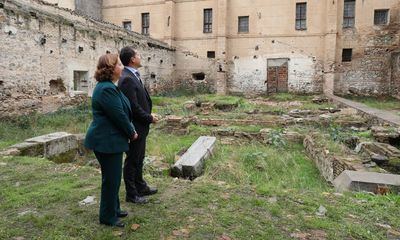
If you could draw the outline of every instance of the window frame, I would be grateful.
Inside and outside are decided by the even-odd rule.
[[[375,9],[374,12],[374,25],[377,26],[384,26],[389,24],[389,13],[390,15],[389,9]],[[377,12],[384,12],[385,14],[385,23],[377,23]]]
[[[213,9],[211,8],[205,8],[207,9],[203,9],[203,33],[212,33],[213,13]]]
[[[148,36],[150,33],[150,13],[148,12],[146,12],[141,14],[142,26],[142,35],[144,35]]]
[[[215,59],[216,58],[215,51],[207,51],[207,58],[211,59]]]
[[[355,26],[356,5],[356,0],[346,0],[344,1],[343,18],[343,28],[354,28]],[[349,9],[347,9],[346,8],[346,4],[348,7],[351,6],[353,7],[353,15],[349,14]],[[347,10],[347,16],[346,14],[346,10]]]
[[[124,29],[127,30],[132,31],[132,21],[126,20],[127,21],[123,21],[122,24]],[[129,24],[129,29],[125,27],[127,26],[124,24]]]
[[[298,31],[302,31],[307,30],[307,2],[297,2],[296,4],[296,8],[295,25],[295,29]],[[304,8],[301,7],[305,6],[304,7]]]
[[[250,20],[249,16],[238,16],[238,33],[241,34],[249,33],[249,26]],[[247,21],[247,25],[246,29],[243,28],[244,26],[240,24],[245,22],[241,22],[246,19]]]

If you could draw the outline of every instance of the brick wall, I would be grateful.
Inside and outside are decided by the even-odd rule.
[[[398,95],[398,88],[393,88],[391,83],[393,82],[392,71],[396,72],[392,63],[400,45],[400,5],[390,10],[390,19],[388,25],[370,27],[366,28],[344,29],[342,34],[339,35],[340,42],[337,54],[338,63],[337,64],[334,93],[343,95],[347,94],[368,95]],[[351,62],[341,62],[342,48],[353,48],[353,56]]]

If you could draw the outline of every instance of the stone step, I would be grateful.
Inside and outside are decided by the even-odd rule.
[[[372,172],[364,172],[345,170],[332,182],[338,192],[349,191],[362,191],[378,193],[386,192],[390,191],[394,193],[400,193],[400,175],[391,174],[387,174]]]
[[[203,173],[204,163],[207,158],[211,155],[213,150],[216,143],[216,138],[208,136],[200,136],[171,168],[171,175],[175,177],[192,178],[198,177]]]

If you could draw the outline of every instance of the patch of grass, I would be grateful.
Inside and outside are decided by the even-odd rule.
[[[396,99],[397,98],[387,96],[375,97],[369,97],[355,96],[350,95],[346,96],[343,96],[346,98],[355,101],[363,103],[368,106],[373,108],[387,110],[400,110],[400,100]]]
[[[191,145],[197,138],[197,136],[191,135],[184,135],[180,136],[176,135],[162,133],[158,131],[151,131],[151,136],[148,140],[147,145],[147,150],[149,155],[161,156],[165,158],[168,163],[173,164],[175,161],[175,156],[180,150],[184,149],[188,149]]]
[[[206,174],[192,182],[183,180],[174,180],[167,176],[156,178],[146,177],[150,184],[159,187],[159,193],[150,198],[150,203],[146,205],[132,205],[121,201],[122,208],[129,211],[130,215],[124,221],[128,224],[123,230],[98,225],[98,203],[88,206],[79,206],[78,202],[88,196],[95,196],[98,202],[100,191],[100,173],[92,167],[76,167],[70,164],[57,165],[44,159],[19,157],[1,159],[0,176],[0,239],[11,239],[15,237],[55,239],[67,238],[72,239],[113,239],[115,233],[120,233],[122,239],[159,239],[172,237],[175,232],[187,232],[190,239],[213,239],[226,235],[233,239],[288,239],[291,233],[299,231],[312,234],[315,229],[324,233],[328,239],[386,239],[386,232],[375,223],[389,224],[394,230],[400,227],[397,210],[400,199],[398,195],[376,196],[361,193],[339,196],[333,195],[330,186],[324,183],[312,163],[303,154],[300,146],[285,150],[259,145],[247,145],[239,148],[235,146],[218,146],[218,151],[207,163]],[[319,217],[314,214],[321,204],[328,209],[326,217]],[[130,230],[130,225],[140,223],[140,228],[135,231]],[[120,191],[120,199],[124,198],[124,187]],[[276,201],[269,201],[272,196]],[[153,134],[150,138],[158,137]]]
[[[280,102],[287,101],[309,101],[314,97],[310,95],[300,95],[289,93],[277,93],[275,94],[270,95],[267,97],[269,100],[278,101],[282,101]]]
[[[352,132],[352,134],[359,137],[363,139],[372,139],[372,134],[371,130],[365,130],[367,131],[356,132]]]
[[[345,133],[341,132],[341,128],[335,127],[330,126],[326,131],[320,132],[313,132],[314,137],[315,141],[318,146],[327,148],[331,154],[332,153],[340,154],[344,152],[344,147],[340,141],[344,140],[347,135],[347,133]]]
[[[335,104],[331,103],[324,103],[320,104],[312,103],[311,101],[309,102],[304,102],[302,106],[299,107],[299,109],[310,110],[315,110],[324,109],[335,108],[336,106]]]
[[[212,102],[218,104],[239,104],[242,100],[243,98],[237,96],[223,95],[213,95],[210,94],[206,95],[198,95],[193,99],[197,102]]]
[[[313,165],[302,152],[302,145],[293,145],[288,148],[276,148],[257,143],[252,143],[244,146],[221,146],[218,152],[212,161],[207,165],[206,176],[210,177],[215,180],[225,181],[232,179],[229,183],[244,185],[252,185],[262,193],[271,191],[274,192],[288,188],[306,189],[310,187],[316,187],[326,190],[326,186],[320,177],[318,172]]]
[[[18,117],[12,119],[0,121],[0,149],[22,141],[29,138],[58,131],[63,131],[71,133],[85,133],[92,119],[90,105],[84,104],[77,107],[68,109],[62,109],[53,113],[45,114],[39,114],[35,113],[30,115]]]
[[[187,101],[191,100],[191,98],[187,96],[179,97],[171,97],[159,96],[156,96],[152,97],[152,102],[154,106],[159,106],[176,105],[180,105]]]

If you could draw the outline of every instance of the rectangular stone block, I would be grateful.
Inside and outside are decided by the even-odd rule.
[[[363,172],[344,170],[333,182],[333,183],[337,191],[341,192],[346,191],[364,191],[378,193],[380,192],[380,189],[387,188],[396,193],[400,193],[400,175],[391,174],[387,174],[372,172]]]
[[[71,134],[64,132],[55,132],[57,133],[53,133],[25,140],[25,142],[32,143],[36,143],[43,144],[44,148],[44,152],[43,156],[46,158],[51,158],[60,154],[65,153],[78,148],[78,142],[76,137],[72,134]]]
[[[194,178],[199,176],[203,173],[204,163],[207,158],[211,155],[214,148],[216,141],[216,137],[202,136],[195,141],[192,145],[182,156],[171,168],[171,175],[175,177]]]

